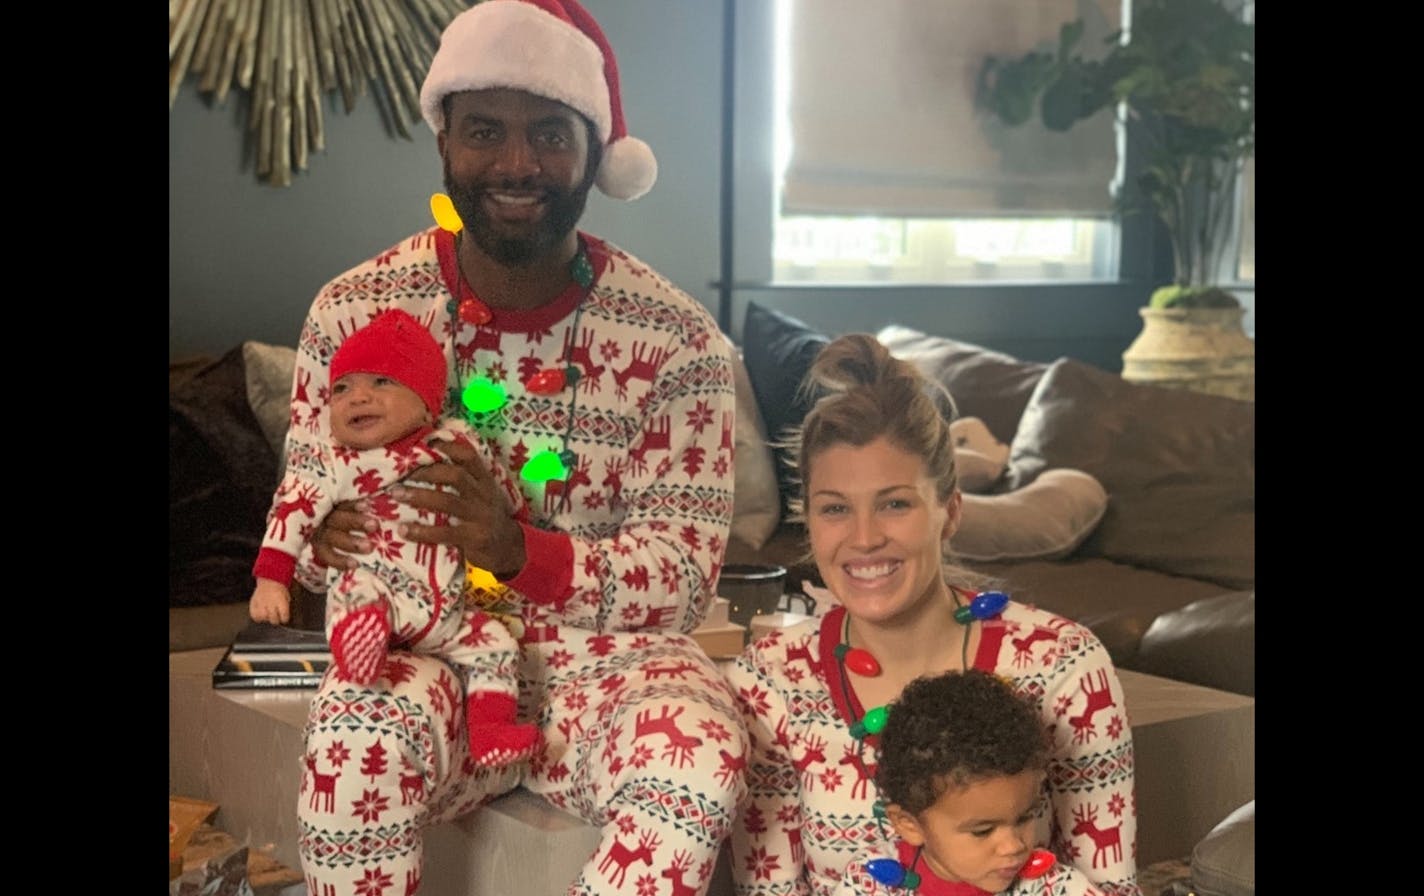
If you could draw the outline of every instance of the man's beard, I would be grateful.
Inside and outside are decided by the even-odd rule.
[[[532,230],[518,236],[502,234],[486,213],[482,199],[483,193],[490,188],[530,186],[502,183],[498,184],[483,182],[465,185],[455,184],[447,162],[444,167],[444,185],[468,235],[483,252],[499,263],[514,267],[527,266],[558,246],[574,229],[583,213],[593,179],[570,189],[542,186],[547,198],[547,214],[532,226]]]

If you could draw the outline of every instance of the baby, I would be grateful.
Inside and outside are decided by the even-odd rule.
[[[426,328],[402,309],[385,310],[343,342],[330,361],[330,451],[291,455],[268,516],[266,535],[253,569],[257,581],[250,602],[250,616],[256,621],[282,625],[289,620],[289,588],[301,548],[336,502],[365,498],[380,527],[368,535],[375,548],[357,558],[356,568],[328,570],[326,628],[336,674],[361,685],[379,678],[392,645],[445,658],[461,675],[465,689],[465,712],[471,755],[480,765],[497,766],[529,758],[537,749],[540,735],[536,725],[516,723],[518,644],[501,623],[464,600],[466,569],[456,548],[401,541],[396,526],[406,520],[439,525],[438,515],[396,502],[385,490],[419,467],[447,460],[428,443],[432,440],[460,441],[482,450],[484,444],[463,421],[451,420],[435,428],[445,396],[447,371],[444,353]],[[497,463],[485,463],[522,519],[529,514],[523,497]]]

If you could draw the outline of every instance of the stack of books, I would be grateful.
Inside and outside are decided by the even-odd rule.
[[[316,688],[332,659],[324,632],[253,622],[239,632],[214,669],[212,675],[212,687],[221,689],[258,688]]]
[[[238,633],[213,670],[212,686],[219,689],[288,688],[316,688],[333,659],[323,631],[302,629],[252,622]],[[729,621],[729,600],[717,596],[702,626],[690,633],[712,659],[729,659],[739,655],[747,641],[747,628]]]

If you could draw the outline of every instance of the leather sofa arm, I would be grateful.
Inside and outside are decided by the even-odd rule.
[[[1194,849],[1191,859],[1191,877],[1194,890],[1199,896],[1254,896],[1254,854],[1255,840],[1253,799],[1230,814],[1211,831]]]
[[[1157,617],[1144,634],[1138,651],[1130,665],[1132,670],[1254,697],[1254,591],[1241,591],[1203,599]]]

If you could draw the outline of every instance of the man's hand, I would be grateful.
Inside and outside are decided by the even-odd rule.
[[[255,621],[279,625],[286,624],[290,617],[290,596],[287,588],[274,580],[259,577],[250,600],[249,609],[250,617]]]
[[[430,444],[453,462],[426,466],[406,477],[407,481],[437,485],[440,489],[393,487],[390,493],[399,501],[424,510],[447,514],[448,523],[442,527],[405,522],[399,530],[403,536],[415,542],[452,545],[460,550],[465,562],[489,571],[502,579],[513,578],[523,567],[526,559],[523,530],[511,515],[509,498],[494,481],[473,447],[459,442],[435,441]]]
[[[320,524],[311,539],[314,556],[320,562],[334,569],[355,569],[358,561],[350,554],[370,552],[374,544],[362,534],[375,532],[378,526],[376,519],[365,512],[365,501],[357,500],[337,503]]]

